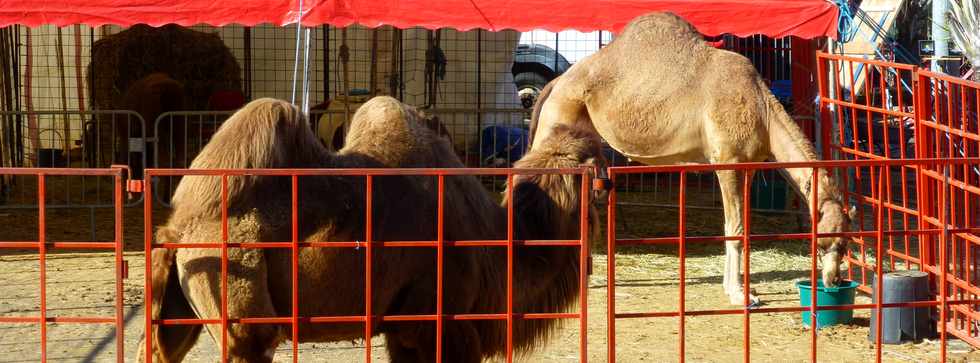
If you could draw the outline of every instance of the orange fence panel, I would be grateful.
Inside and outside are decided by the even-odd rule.
[[[949,299],[976,299],[980,292],[980,278],[977,271],[980,234],[965,229],[977,226],[980,219],[980,170],[977,165],[932,165],[923,167],[919,176],[922,222],[926,227],[943,229],[944,233],[939,236],[929,236],[925,238],[923,254],[928,270],[940,278],[938,292]],[[947,159],[975,158],[980,155],[980,131],[978,127],[980,104],[980,84],[923,70],[917,73],[918,99],[916,118],[917,131],[916,146],[917,155],[930,158]],[[954,305],[949,315],[944,314],[941,318],[950,333],[976,346],[980,345],[980,305]]]
[[[941,293],[933,299],[903,303],[883,303],[881,298],[872,304],[856,304],[833,306],[817,306],[815,293],[809,307],[759,307],[748,304],[727,309],[687,309],[685,260],[688,245],[710,243],[719,244],[734,240],[741,241],[744,250],[741,275],[746,298],[751,288],[749,257],[754,242],[778,240],[788,242],[795,240],[808,241],[811,258],[809,266],[809,281],[812,287],[817,281],[818,238],[845,237],[864,242],[875,258],[865,268],[880,281],[886,269],[885,259],[876,257],[890,255],[887,242],[894,238],[929,236],[939,240],[946,240],[955,235],[975,235],[980,229],[974,225],[968,227],[960,225],[943,227],[919,224],[895,225],[885,219],[890,207],[888,201],[880,198],[868,200],[872,208],[873,222],[848,232],[820,232],[813,222],[809,233],[785,233],[769,234],[753,233],[751,214],[743,208],[743,235],[692,236],[686,231],[685,202],[689,193],[682,183],[678,189],[680,203],[677,216],[677,235],[640,238],[619,238],[616,233],[617,218],[616,213],[617,189],[609,190],[607,217],[607,286],[608,362],[616,362],[616,321],[623,319],[647,319],[678,318],[678,350],[680,361],[685,361],[685,326],[687,317],[727,315],[741,315],[743,327],[743,361],[751,361],[752,335],[750,316],[758,314],[809,312],[811,321],[816,321],[817,311],[871,309],[878,325],[874,337],[876,362],[882,360],[882,341],[881,316],[883,308],[937,306],[944,317],[947,311],[966,311],[980,302],[973,293],[950,296]],[[618,247],[631,245],[674,245],[678,247],[679,269],[678,278],[679,292],[677,310],[667,311],[622,312],[616,309],[616,252]],[[690,173],[711,171],[732,170],[745,174],[774,169],[811,169],[812,185],[820,185],[817,180],[818,170],[836,170],[845,173],[849,170],[870,169],[877,175],[884,175],[889,168],[956,169],[962,170],[980,167],[980,157],[948,159],[873,159],[784,163],[758,163],[624,167],[609,168],[609,178],[612,183],[628,174],[647,173],[676,173],[684,181]],[[951,276],[947,279],[937,279],[941,290],[950,284],[958,287],[956,277],[949,275],[943,258],[938,266],[923,266],[938,276]],[[817,361],[817,328],[811,328],[810,361]],[[750,193],[750,178],[740,177],[740,190],[747,201]],[[885,178],[875,178],[877,192],[873,196],[885,195]],[[938,190],[958,185],[956,181],[946,181],[939,180]],[[941,193],[939,203],[955,200],[951,193]],[[810,206],[810,219],[820,221],[814,204]],[[945,361],[946,337],[943,333],[941,361]],[[813,200],[827,191],[816,188]],[[940,243],[940,257],[947,249]],[[881,283],[877,292],[881,297]],[[950,327],[950,332],[960,335]],[[940,219],[947,220],[944,214]]]
[[[47,361],[51,344],[48,330],[49,324],[108,324],[114,326],[116,343],[115,360],[124,363],[124,341],[123,280],[126,273],[123,258],[124,243],[123,238],[123,183],[125,167],[109,169],[39,168],[0,168],[0,176],[13,175],[37,178],[37,206],[38,222],[37,241],[26,242],[20,241],[0,241],[0,250],[28,249],[37,251],[39,262],[38,288],[39,296],[39,314],[30,316],[0,316],[0,324],[37,324],[40,329],[39,345],[40,361]],[[55,250],[75,250],[114,251],[114,316],[56,316],[49,311],[48,284],[52,282],[47,275],[48,264],[47,257]],[[114,214],[113,218],[114,228],[112,241],[103,242],[89,241],[52,241],[47,226],[48,221],[46,197],[49,193],[47,179],[53,176],[95,176],[112,178]]]
[[[153,327],[167,325],[192,325],[221,324],[221,336],[217,338],[221,351],[221,361],[228,361],[229,331],[232,324],[275,324],[289,326],[282,331],[291,339],[292,362],[298,362],[298,341],[302,339],[301,331],[307,331],[315,324],[364,324],[365,361],[371,361],[372,336],[377,334],[378,324],[401,322],[432,323],[435,327],[435,361],[442,362],[444,321],[493,320],[506,322],[506,340],[503,354],[508,362],[513,360],[516,350],[514,322],[523,319],[579,319],[580,336],[579,359],[587,362],[587,275],[589,259],[589,225],[588,206],[591,187],[591,170],[586,168],[564,169],[529,169],[476,168],[470,169],[198,169],[147,169],[146,176],[206,176],[221,179],[221,240],[207,243],[177,243],[173,241],[154,241],[152,219],[154,197],[144,199],[146,267],[145,300],[151,301],[155,292],[152,287],[152,251],[182,249],[220,249],[220,307],[220,316],[197,317],[192,319],[153,318],[151,304],[146,305],[146,362],[153,361]],[[520,204],[520,199],[507,205],[506,240],[451,241],[444,238],[445,194],[449,177],[464,175],[500,176],[506,178],[509,201],[517,175],[537,175],[559,174],[581,179],[578,239],[566,240],[518,240],[515,234],[514,204]],[[298,273],[300,266],[299,254],[310,249],[364,249],[364,284],[361,291],[335,291],[330,294],[364,294],[364,314],[311,316],[299,316],[300,292],[304,287]],[[291,316],[229,316],[229,250],[276,249],[290,251]],[[300,180],[313,180],[325,177],[347,177],[346,181],[363,180],[364,192],[363,241],[308,241],[300,237],[299,231],[310,229],[299,222]],[[286,242],[262,241],[238,242],[229,239],[229,220],[234,216],[229,205],[229,178],[252,177],[283,177],[289,179],[292,241]],[[514,289],[516,256],[520,256],[520,248],[536,248],[577,249],[579,304],[579,312],[571,313],[544,311],[515,311],[514,302],[525,292]],[[394,176],[430,177],[438,179],[433,197],[437,198],[436,225],[436,241],[392,241],[376,238],[373,224],[381,223],[372,206],[391,201],[378,200],[380,179]],[[432,249],[436,251],[432,267],[435,271],[434,313],[402,314],[373,307],[373,296],[383,293],[372,276],[378,273],[398,273],[382,266],[374,267],[382,250],[405,249]],[[444,286],[446,266],[451,261],[447,254],[459,254],[475,247],[506,249],[506,263],[496,266],[506,274],[506,295],[498,298],[506,299],[506,311],[480,312],[443,310],[444,302],[454,298],[452,289]],[[493,292],[481,292],[481,297],[488,300]],[[151,186],[145,185],[149,195]]]
[[[925,157],[917,154],[914,148],[916,136],[914,119],[916,67],[911,65],[879,61],[822,53],[818,53],[817,59],[821,117],[821,147],[823,160],[880,160]],[[910,228],[918,224],[916,182],[916,165],[895,165],[881,170],[868,167],[858,167],[846,170],[846,174],[841,176],[841,188],[849,203],[856,207],[858,225],[865,226],[874,223],[873,206],[880,201],[884,201],[886,222],[890,228]],[[907,269],[918,268],[920,262],[918,239],[915,235],[888,236],[887,247],[889,269],[903,268]],[[861,282],[863,291],[870,292],[871,281],[869,277],[875,269],[867,253],[869,246],[865,238],[854,238],[857,249],[851,249],[848,260],[854,268],[848,271],[851,278]],[[884,189],[877,190],[878,179],[883,179]]]

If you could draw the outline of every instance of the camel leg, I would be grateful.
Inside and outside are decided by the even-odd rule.
[[[742,197],[742,189],[738,172],[730,170],[717,171],[724,210],[726,236],[740,236],[744,233],[742,211],[745,202]],[[745,305],[741,273],[740,275],[742,256],[742,244],[740,240],[728,240],[726,244],[726,251],[723,280],[723,285],[725,292],[729,297],[731,304],[736,305]],[[749,303],[754,305],[760,302],[753,294],[749,294]],[[751,172],[746,176],[751,179]]]
[[[386,334],[386,346],[392,363],[416,363],[432,362],[436,360],[435,353],[435,328],[430,324],[410,324],[396,327]],[[442,347],[442,362],[478,363],[482,361],[481,345],[478,333],[473,323],[466,321],[446,321],[443,326]]]
[[[227,309],[229,318],[256,317],[273,317],[277,315],[269,294],[267,275],[266,259],[262,251],[253,249],[229,249],[227,286],[228,305]],[[197,316],[206,319],[217,319],[221,317],[220,278],[220,253],[216,250],[196,250],[188,249],[178,251],[177,258],[181,287]],[[235,324],[229,323],[227,328],[228,360],[232,362],[273,362],[275,348],[285,339],[279,326],[260,324]],[[220,350],[222,338],[221,324],[208,324],[206,328]]]
[[[159,249],[153,251],[153,260],[154,268],[152,278],[156,289],[153,300],[154,310],[159,309],[158,317],[164,319],[187,318],[194,318],[194,313],[180,288],[176,268],[172,268],[174,250],[163,250]],[[173,326],[154,326],[153,331],[153,360],[160,362],[181,362],[197,341],[202,329],[201,325],[175,325]],[[146,336],[144,335],[139,344],[137,358],[140,363],[145,361]],[[161,229],[159,233],[164,234],[167,229]],[[158,290],[165,285],[164,291]]]

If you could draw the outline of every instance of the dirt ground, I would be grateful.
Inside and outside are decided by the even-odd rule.
[[[111,316],[114,308],[114,272],[111,252],[84,252],[60,250],[47,256],[47,307],[49,316]],[[661,312],[675,310],[678,305],[678,261],[676,247],[638,248],[619,248],[616,258],[616,312]],[[800,306],[794,280],[809,276],[809,247],[802,241],[752,242],[751,255],[752,284],[767,307]],[[616,355],[620,362],[667,362],[678,360],[678,317],[664,318],[623,319],[616,320]],[[752,361],[808,362],[810,331],[802,325],[799,313],[753,314],[750,322]],[[743,315],[688,317],[686,321],[686,359],[693,362],[742,362]],[[142,286],[144,281],[143,228],[142,206],[125,209],[126,260],[129,266],[129,278],[124,281],[125,329],[124,345],[126,361],[135,361],[137,343],[143,332]],[[39,314],[39,266],[37,252],[0,250],[0,316],[25,316]],[[48,360],[70,362],[115,360],[115,330],[108,325],[48,323]],[[730,309],[721,287],[723,246],[692,244],[688,247],[686,309]],[[849,362],[873,361],[875,354],[874,345],[868,341],[869,310],[860,310],[852,323],[820,330],[817,355],[820,361]],[[589,285],[588,326],[588,353],[590,361],[607,362],[607,262],[605,245],[596,247]],[[50,241],[86,241],[92,238],[89,226],[94,219],[96,241],[112,240],[112,210],[48,210],[47,229]],[[618,207],[617,235],[622,238],[668,236],[676,233],[677,209],[630,205]],[[0,362],[30,362],[39,360],[40,328],[34,324],[0,324]],[[579,360],[579,330],[577,321],[569,320],[564,328],[540,349],[520,358],[528,362],[570,362]],[[0,210],[0,241],[29,241],[37,239],[37,215],[35,210]],[[302,344],[299,352],[303,361],[364,361],[363,341],[326,344]],[[939,341],[925,340],[919,342],[882,346],[883,362],[930,362],[939,360]],[[808,226],[795,215],[753,213],[753,233],[776,233],[807,230]],[[687,229],[691,235],[721,235],[721,211],[714,209],[689,209]],[[204,335],[187,359],[193,362],[214,362],[218,351],[212,340]],[[971,362],[980,361],[980,353],[961,342],[950,341],[950,361]],[[373,361],[387,361],[382,337],[373,338]],[[620,201],[638,203],[650,202],[650,193],[620,194]],[[276,361],[290,361],[292,352],[286,344],[277,351]],[[694,202],[712,206],[710,194],[692,195]],[[154,211],[155,226],[167,216],[165,208]],[[870,302],[867,296],[859,295],[857,303]]]

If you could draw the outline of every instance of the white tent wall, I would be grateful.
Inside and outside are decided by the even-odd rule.
[[[458,150],[472,150],[478,145],[480,128],[492,125],[523,125],[524,115],[520,112],[493,112],[477,113],[475,109],[519,109],[520,105],[511,72],[516,47],[520,34],[515,31],[490,32],[473,30],[466,32],[458,32],[454,30],[442,30],[441,47],[447,59],[445,79],[438,81],[435,109],[468,109],[474,112],[436,113],[452,136]],[[404,43],[404,76],[405,82],[404,101],[410,104],[421,105],[426,103],[425,80],[425,59],[428,46],[426,29],[411,29],[406,31]]]
[[[23,88],[29,85],[25,82],[30,81],[30,91],[21,92],[21,102],[25,111],[35,110],[54,111],[75,111],[86,108],[85,102],[79,95],[80,88],[84,88],[85,70],[89,62],[91,43],[87,27],[77,26],[60,28],[53,26],[44,26],[31,29],[22,28],[19,41],[21,46],[19,62]],[[32,149],[39,148],[64,148],[66,136],[70,140],[77,140],[81,138],[81,118],[77,115],[67,116],[61,117],[30,117],[24,125],[23,134],[30,138],[26,144]],[[68,135],[64,136],[67,122]]]

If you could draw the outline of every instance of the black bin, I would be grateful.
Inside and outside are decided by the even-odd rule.
[[[882,309],[882,342],[886,344],[898,344],[908,340],[916,341],[922,339],[934,338],[936,330],[935,322],[930,316],[931,307],[895,307]],[[884,298],[882,303],[897,303],[933,300],[929,287],[928,274],[923,271],[907,271],[891,272],[883,275],[884,282],[883,289]],[[876,314],[874,309],[871,309],[871,321],[868,339],[875,342],[876,328]],[[874,278],[872,302],[877,302],[877,277]]]

